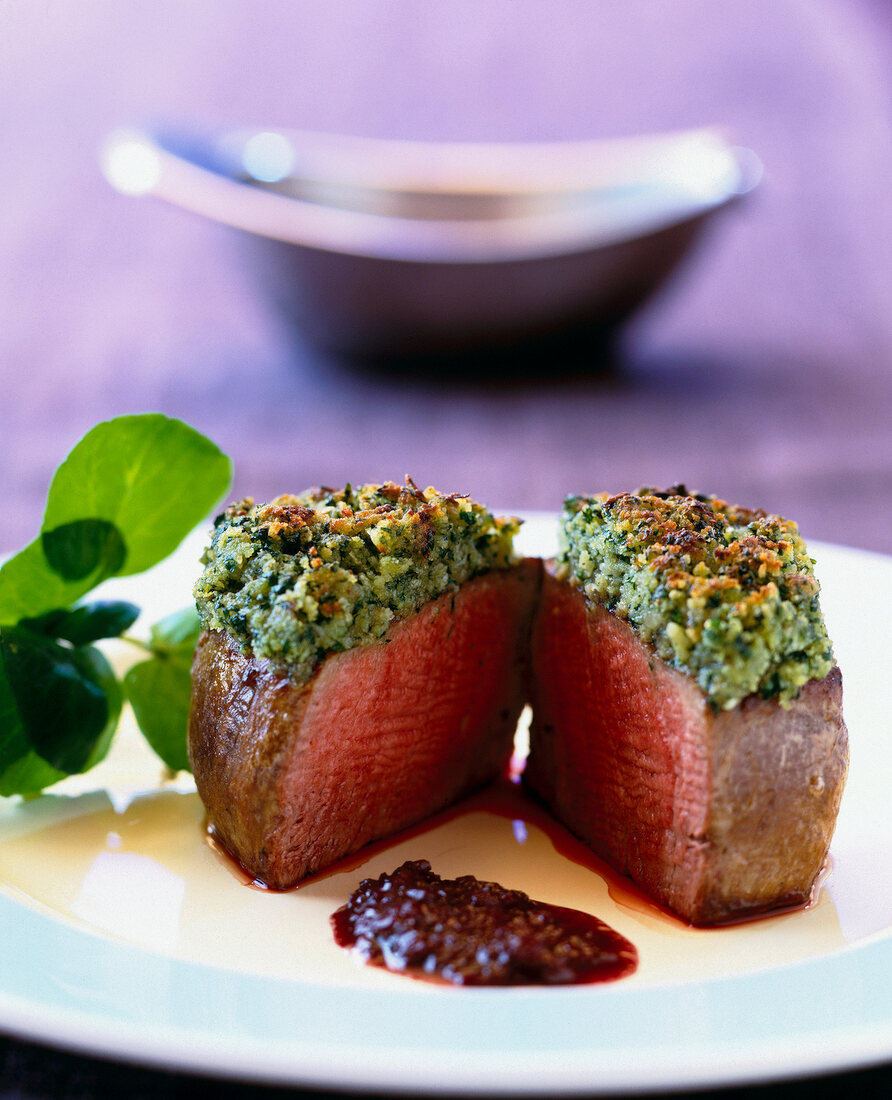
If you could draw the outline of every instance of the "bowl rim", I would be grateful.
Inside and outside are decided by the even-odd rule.
[[[546,143],[447,143],[409,142],[315,134],[318,165],[340,139],[340,160],[348,181],[375,189],[435,187],[434,171],[418,172],[429,154],[428,163],[440,165],[440,187],[461,186],[465,169],[475,164],[477,187],[492,188],[498,176],[507,184],[509,170],[523,161],[533,166],[522,180],[523,194],[542,194],[546,183],[553,201],[538,213],[481,219],[408,218],[347,208],[291,197],[230,172],[212,168],[174,149],[160,128],[120,128],[108,134],[100,150],[100,164],[107,181],[122,194],[156,197],[225,225],[263,237],[313,249],[370,258],[421,263],[474,264],[538,259],[586,252],[635,239],[710,214],[739,198],[757,183],[753,152],[730,144],[719,129],[710,127],[630,138]],[[614,165],[624,152],[638,154],[638,170],[651,157],[652,178],[614,172],[609,180],[595,162],[601,149]],[[250,131],[232,131],[216,139],[189,138],[220,164]],[[364,181],[355,174],[367,153],[371,167]],[[282,131],[306,137],[307,131]],[[668,156],[673,144],[680,156]]]

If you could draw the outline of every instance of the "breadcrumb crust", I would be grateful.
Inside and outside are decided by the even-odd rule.
[[[562,518],[558,575],[581,587],[586,596],[629,622],[637,634],[667,663],[692,675],[716,709],[730,709],[754,691],[788,705],[807,681],[824,677],[835,664],[819,603],[819,583],[796,523],[781,517],[729,504],[715,497],[688,493],[683,485],[664,490],[642,488],[630,493],[567,497]]]
[[[340,489],[318,488],[257,505],[250,498],[233,504],[217,519],[194,595],[204,628],[225,631],[249,651],[305,681],[328,653],[346,650],[382,637],[393,619],[409,615],[425,603],[484,571],[514,565],[513,537],[519,528],[518,519],[494,517],[481,505],[460,494],[445,495],[430,487],[420,491],[408,477],[404,485],[388,482]]]

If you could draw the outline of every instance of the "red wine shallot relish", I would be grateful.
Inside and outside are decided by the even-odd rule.
[[[368,963],[411,976],[462,985],[528,985],[589,983],[613,980],[632,973],[637,965],[637,951],[628,940],[588,913],[531,900],[526,894],[468,876],[446,881],[433,873],[427,860],[408,861],[391,874],[365,880],[332,918],[336,942],[357,952]]]

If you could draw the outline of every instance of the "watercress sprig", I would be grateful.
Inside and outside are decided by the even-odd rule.
[[[231,482],[231,462],[214,443],[183,422],[157,414],[120,417],[97,425],[75,447],[52,479],[40,536],[0,567],[0,795],[36,793],[70,774],[86,771],[104,758],[110,746],[125,696],[130,700],[140,728],[161,759],[172,769],[187,768],[185,727],[189,690],[189,664],[198,631],[197,615],[191,608],[152,627],[148,640],[140,643],[149,658],[129,669],[121,683],[95,642],[124,635],[139,615],[139,608],[127,601],[84,601],[84,597],[107,578],[140,573],[167,557],[225,494]]]

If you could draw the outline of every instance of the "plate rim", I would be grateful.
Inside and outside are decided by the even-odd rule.
[[[307,1009],[324,1028],[328,1013],[346,998],[377,1009],[385,1021],[418,1022],[440,1029],[473,1006],[474,1023],[519,1015],[535,1016],[546,1000],[591,1016],[591,1005],[608,1005],[612,1014],[653,1021],[655,1008],[685,1016],[685,1004],[692,994],[712,1015],[717,1030],[696,1042],[680,1045],[675,1030],[647,1039],[648,1059],[642,1060],[639,1038],[615,1046],[609,1037],[585,1047],[549,1045],[507,1050],[497,1030],[486,1032],[492,1041],[471,1052],[455,1042],[437,1048],[387,1038],[387,1024],[345,1044],[345,1037],[306,1031],[301,1038],[251,1034],[239,1026],[221,1027],[219,1019],[196,1019],[189,1027],[173,1026],[151,1011],[133,1019],[121,1019],[115,1001],[90,1005],[88,992],[76,1007],[9,989],[9,957],[0,962],[0,1022],[5,1033],[86,1056],[221,1079],[268,1084],[438,1095],[473,1094],[483,1087],[490,1095],[599,1095],[764,1083],[861,1068],[887,1061],[892,1055],[892,992],[884,976],[892,972],[892,932],[827,956],[741,975],[639,988],[618,984],[595,988],[444,990],[433,995],[419,989],[360,990],[250,974],[169,957],[83,929],[25,905],[26,934],[39,938],[48,928],[80,952],[80,963],[90,966],[96,946],[114,968],[133,964],[148,982],[177,972],[192,985],[194,997],[211,1005],[228,986],[242,1005],[245,991],[264,1000],[276,993],[293,1008],[308,992],[317,998]],[[827,971],[862,994],[819,1028],[806,1021],[797,1035],[773,1030],[764,1005],[773,1003],[786,1019],[791,1012],[823,1012],[820,995],[828,989]],[[28,952],[17,952],[18,980],[26,984],[32,973]],[[9,906],[21,917],[22,904],[6,894],[0,896],[0,917]],[[69,980],[57,983],[76,1002],[79,989]],[[758,1016],[764,1032],[748,1035],[744,1026]]]

